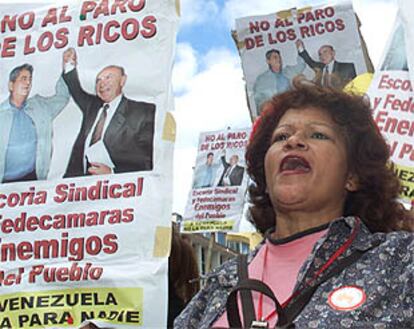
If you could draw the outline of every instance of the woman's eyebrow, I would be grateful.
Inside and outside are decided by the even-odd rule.
[[[305,126],[313,126],[315,125],[320,126],[324,126],[333,129],[335,129],[335,125],[330,124],[322,122],[317,121],[313,121],[305,124],[307,125]],[[274,129],[276,130],[282,128],[291,128],[295,126],[292,124],[284,124],[279,126],[278,126]]]
[[[309,125],[311,125],[322,126],[327,127],[331,129],[335,129],[335,125],[321,122],[310,122]]]

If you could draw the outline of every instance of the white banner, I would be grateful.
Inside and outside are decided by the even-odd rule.
[[[342,88],[357,75],[367,72],[367,65],[365,60],[356,19],[351,3],[346,2],[333,6],[329,5],[296,9],[296,8],[267,15],[246,17],[236,20],[236,28],[238,45],[247,86],[247,92],[251,114],[254,119],[260,112],[260,106],[273,95],[281,93],[289,89],[295,79],[307,79],[321,85],[337,88]]]
[[[379,129],[387,141],[390,149],[391,159],[395,166],[395,171],[400,181],[402,188],[400,195],[401,200],[409,207],[414,197],[414,94],[412,84],[408,70],[407,60],[405,30],[407,26],[401,19],[401,9],[396,18],[393,30],[386,46],[380,68],[382,69],[375,73],[368,92],[373,110],[373,117]]]
[[[181,228],[182,232],[237,231],[242,215],[248,178],[244,156],[250,129],[238,129],[200,133],[198,152],[193,178],[193,185],[188,198],[184,216],[184,221]]]
[[[82,322],[91,321],[115,328],[165,327],[167,315],[167,261],[170,245],[170,225],[172,190],[173,122],[168,112],[172,110],[171,73],[178,21],[177,3],[173,0],[129,1],[62,1],[50,4],[0,4],[0,77],[0,123],[0,233],[0,328],[78,328]],[[161,185],[164,193],[158,193]]]

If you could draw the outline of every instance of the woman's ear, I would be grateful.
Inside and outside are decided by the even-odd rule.
[[[345,189],[349,192],[354,192],[358,190],[359,188],[359,180],[357,176],[353,174],[349,174],[345,185]]]

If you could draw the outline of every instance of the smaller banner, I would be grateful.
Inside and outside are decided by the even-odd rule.
[[[341,89],[358,75],[365,73],[371,65],[366,50],[364,42],[362,42],[356,17],[350,2],[346,2],[335,6],[330,5],[309,7],[299,9],[295,8],[266,15],[240,18],[236,20],[236,32],[235,37],[241,58],[246,84],[250,111],[253,119],[260,115],[260,109],[264,102],[274,95],[287,91],[296,80],[308,80],[323,86]]]
[[[401,8],[398,14],[380,66],[381,70],[375,73],[370,87],[368,93],[373,111],[373,117],[379,129],[387,141],[390,149],[391,159],[395,165],[395,172],[399,179],[402,186],[400,197],[403,202],[409,207],[414,197],[414,95],[412,82],[410,79],[410,74],[408,70],[405,33],[405,25],[401,19]]]
[[[244,154],[251,129],[238,129],[200,133],[198,152],[193,178],[193,184],[188,199],[181,231],[186,233],[199,232],[232,231],[237,231],[242,216],[248,177],[246,171]]]

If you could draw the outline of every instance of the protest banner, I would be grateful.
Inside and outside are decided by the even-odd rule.
[[[169,113],[172,109],[171,74],[178,21],[178,6],[175,0],[68,1],[22,4],[11,2],[0,4],[0,109],[0,266],[0,328],[77,328],[86,321],[116,328],[165,327],[167,315],[167,261],[170,245],[170,225],[172,190],[172,161],[174,137],[174,124]],[[164,193],[158,193],[161,185]]]
[[[308,80],[317,84],[341,89],[356,76],[371,70],[371,63],[366,53],[365,44],[360,36],[358,24],[351,2],[345,2],[340,4],[309,7],[299,9],[295,8],[266,15],[246,17],[237,19],[236,24],[235,40],[240,53],[245,80],[250,112],[253,119],[259,115],[261,105],[275,94],[281,93],[289,89],[295,81]]]
[[[249,135],[249,129],[226,130],[200,133],[198,151],[193,177],[193,184],[188,198],[181,228],[184,233],[226,231],[237,231],[242,216],[248,177],[246,172],[244,155]]]
[[[391,160],[394,164],[394,170],[402,186],[400,197],[403,203],[409,208],[414,197],[414,93],[408,70],[404,31],[405,27],[401,20],[400,14],[398,14],[394,24],[394,28],[389,39],[382,58],[380,67],[381,69],[374,74],[372,82],[367,93],[373,109],[373,117],[379,129],[387,141],[390,149]]]
[[[398,0],[398,6],[397,21],[395,25],[399,25],[400,32],[398,37],[403,45],[401,52],[404,54],[404,66],[407,70],[409,68],[410,75],[410,79],[414,82],[414,60],[413,56],[414,46],[414,25],[412,21],[412,10],[414,10],[414,5],[411,1],[403,0]],[[390,46],[389,48],[391,52],[392,51]]]

